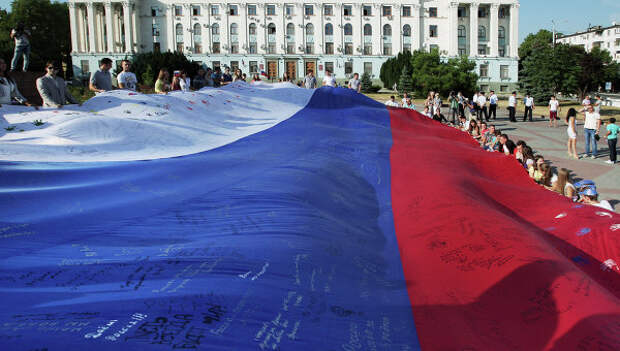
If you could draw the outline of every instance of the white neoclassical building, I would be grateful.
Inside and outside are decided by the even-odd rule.
[[[556,42],[579,46],[582,46],[588,52],[597,47],[609,51],[610,54],[615,61],[620,63],[620,24],[613,23],[608,27],[597,26],[589,28],[585,31],[564,35],[558,35],[556,38]]]
[[[467,55],[476,62],[482,88],[508,91],[518,82],[518,40],[519,0],[454,1],[446,0],[409,0],[386,2],[378,0],[347,0],[340,2],[309,0],[260,0],[224,2],[220,0],[127,0],[121,1],[69,0],[69,4],[74,72],[79,76],[96,69],[98,60],[104,57],[120,60],[135,53],[155,51],[181,51],[191,59],[209,66],[224,66],[239,67],[246,73],[264,72],[273,78],[284,74],[300,79],[308,70],[314,70],[318,77],[323,76],[326,69],[334,72],[337,78],[343,79],[355,72],[372,74],[374,79],[378,79],[381,65],[385,60],[403,50],[429,50],[436,47],[445,58]]]

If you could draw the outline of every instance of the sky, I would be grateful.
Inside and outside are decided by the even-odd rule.
[[[528,34],[537,32],[541,29],[545,29],[552,30],[552,19],[556,24],[556,29],[560,32],[567,34],[585,30],[591,25],[610,26],[614,20],[620,24],[620,0],[590,0],[586,1],[580,0],[520,0],[520,29],[519,37],[521,42]],[[9,9],[12,0],[0,0],[0,8]],[[65,2],[65,0],[60,0],[60,2]]]

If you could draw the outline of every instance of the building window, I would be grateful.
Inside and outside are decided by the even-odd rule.
[[[406,23],[403,27],[403,36],[406,37],[411,37],[411,26],[407,24]]]
[[[392,16],[392,7],[390,6],[383,6],[382,9],[382,15],[385,16]]]
[[[366,55],[372,55],[372,44],[370,43],[365,43],[364,45],[363,54]]]
[[[391,26],[389,24],[385,24],[383,27],[383,36],[391,36],[392,34]]]
[[[439,46],[435,44],[431,44],[429,47],[430,51],[431,52],[435,51],[439,51]]]
[[[308,54],[314,54],[314,47],[313,43],[308,43],[306,44],[305,53]]]
[[[353,72],[353,63],[349,61],[346,61],[345,64],[345,74],[347,75],[351,75]]]
[[[325,70],[330,72],[332,73],[334,72],[333,63],[334,62],[325,62]]]
[[[506,32],[504,27],[500,26],[498,29],[498,48],[500,58],[505,56],[506,46]]]
[[[274,42],[270,42],[268,45],[268,48],[267,53],[270,54],[276,54],[276,44]]]
[[[287,48],[286,53],[289,54],[295,54],[295,44],[293,43],[288,43],[286,47]]]
[[[349,36],[352,35],[352,25],[350,23],[346,23],[344,27],[344,34],[345,36]]]
[[[480,77],[488,77],[488,68],[489,68],[488,64],[481,64],[480,67]]]
[[[479,7],[478,12],[478,17],[481,18],[486,18],[487,16],[487,9],[483,7]]]
[[[429,17],[434,18],[436,18],[438,16],[438,12],[436,7],[430,7],[429,10]]]
[[[251,35],[256,35],[256,31],[257,27],[255,23],[251,23],[249,26],[248,31],[250,36]]]
[[[81,60],[80,63],[81,71],[83,74],[88,73],[90,73],[89,66],[89,61],[87,60]]]
[[[322,13],[326,16],[332,16],[333,14],[333,6],[331,5],[324,5],[323,10],[324,8],[324,13]]]
[[[258,66],[257,61],[249,61],[249,71],[251,74],[258,73]]]
[[[485,44],[479,44],[478,50],[478,54],[481,55],[487,55],[487,45]]]
[[[288,23],[286,29],[286,31],[287,39],[291,40],[292,38],[294,41],[295,29],[295,25],[292,23]]]
[[[233,35],[238,35],[238,25],[236,23],[232,23],[230,26],[230,34]]]
[[[486,27],[482,25],[480,25],[478,31],[478,40],[481,41],[486,41],[487,39],[486,31]]]
[[[334,51],[333,43],[329,42],[327,43],[325,43],[325,54],[332,55],[333,55]]]
[[[462,56],[466,55],[467,41],[467,34],[466,27],[463,25],[459,25],[458,28],[458,47],[459,55]]]
[[[363,8],[363,16],[372,16],[372,7],[368,5],[364,5]]]
[[[343,15],[346,16],[351,16],[352,14],[352,6],[350,5],[344,5],[343,8]]]
[[[160,36],[160,31],[159,24],[155,23],[153,23],[152,26],[152,35],[156,37]]]
[[[325,35],[331,35],[329,36],[333,35],[333,28],[332,24],[328,23],[325,26]]]
[[[182,16],[182,6],[180,6],[176,5],[178,6],[174,6],[174,10],[175,16]]]
[[[181,52],[183,52],[184,45],[183,40],[183,28],[182,24],[178,23],[176,26],[175,32],[176,36],[176,51]]]
[[[216,54],[219,54],[220,52],[220,43],[218,42],[214,42],[212,46],[212,52]]]
[[[364,62],[364,74],[369,74],[367,75],[372,76],[372,62]]]
[[[506,85],[501,85],[500,88],[500,92],[508,92],[508,86]]]
[[[429,36],[432,37],[437,37],[438,35],[437,25],[430,25],[429,28]]]
[[[253,16],[257,15],[257,9],[256,5],[247,5],[247,9],[248,13],[249,16]]]
[[[411,52],[411,44],[403,44],[403,51],[406,51]]]
[[[155,52],[159,53],[161,50],[161,46],[159,42],[154,42],[153,45],[153,52]]]
[[[363,30],[364,36],[372,36],[372,26],[369,24],[365,24]]]
[[[160,16],[160,12],[159,7],[155,6],[152,6],[151,9],[151,16],[154,17],[158,17]]]
[[[211,26],[212,35],[219,35],[219,25],[216,23]]]
[[[294,9],[293,5],[286,5],[285,8],[285,13],[287,16],[291,16],[294,15]]]
[[[312,24],[310,23],[309,22],[306,26],[306,35],[313,35],[314,33],[314,28]]]
[[[391,43],[384,43],[383,46],[383,55],[387,56],[391,56],[392,54],[392,48]]]
[[[257,54],[257,43],[255,42],[250,42],[249,47],[249,53],[252,54]]]
[[[270,16],[275,16],[275,5],[267,5],[266,7],[267,15]]]
[[[410,17],[411,15],[411,7],[409,6],[403,6],[402,9],[402,17]]]
[[[500,78],[503,79],[508,79],[509,77],[509,66],[507,65],[500,65]]]
[[[307,16],[312,16],[314,15],[313,10],[313,5],[305,5],[304,8],[304,14]]]
[[[480,88],[481,91],[489,91],[489,86],[487,85],[481,85]]]
[[[202,53],[202,47],[201,42],[202,44],[201,31],[201,25],[197,22],[194,26],[193,32],[194,52],[198,54]]]
[[[237,61],[231,61],[230,63],[232,73],[233,72],[237,69],[239,68],[239,62]]]
[[[232,54],[238,54],[239,52],[239,44],[235,42],[236,43],[231,43],[231,47],[230,52]]]
[[[351,43],[345,43],[344,48],[344,54],[347,55],[353,55],[353,44]]]
[[[221,66],[220,61],[214,61],[212,62],[213,70],[215,70],[216,68],[220,68]]]
[[[211,5],[211,15],[215,16],[219,15],[219,9],[218,5]]]
[[[193,5],[192,8],[192,15],[195,16],[200,16],[200,6]]]
[[[501,18],[505,18],[509,16],[509,8],[507,7],[501,7],[499,8],[498,17]]]
[[[232,16],[237,16],[238,14],[238,6],[236,5],[229,5],[229,14]]]
[[[276,28],[275,24],[271,23],[268,26],[268,34],[275,35],[276,33]]]

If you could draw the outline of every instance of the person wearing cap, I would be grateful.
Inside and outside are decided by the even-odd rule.
[[[582,201],[587,204],[605,209],[613,212],[614,210],[610,203],[606,200],[598,201],[598,194],[595,187],[588,187],[582,192],[580,194]]]
[[[46,74],[36,80],[36,86],[43,102],[43,106],[50,107],[60,108],[68,103],[75,104],[80,104],[70,93],[63,79],[57,75],[61,68],[51,62],[47,62],[46,67]]]

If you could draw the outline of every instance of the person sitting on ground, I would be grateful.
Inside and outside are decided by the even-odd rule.
[[[476,121],[472,120],[469,125],[468,132],[474,139],[479,140],[481,139],[480,130],[478,124],[477,125]]]
[[[523,149],[526,145],[527,146],[526,142],[522,140],[519,140],[516,145],[516,147],[514,151],[514,155],[517,160],[522,161],[523,161]]]
[[[405,108],[416,110],[415,109],[415,107],[410,98],[409,97],[403,102],[402,107]]]
[[[585,190],[580,194],[582,202],[587,204],[608,210],[613,212],[614,210],[610,203],[605,200],[598,201],[598,193],[594,187],[590,187]]]
[[[558,193],[567,197],[572,198],[576,195],[576,188],[572,183],[570,171],[566,168],[562,168],[558,173],[557,180],[553,183],[552,190]]]
[[[159,72],[158,77],[156,81],[154,89],[156,94],[166,94],[169,90],[170,92],[169,75],[168,71],[166,68],[162,68]]]
[[[493,151],[493,146],[492,148],[493,141],[497,139],[495,135],[496,130],[495,125],[491,125],[486,132],[482,134],[481,142],[483,149],[487,151]]]
[[[447,119],[445,117],[441,112],[440,108],[436,106],[435,113],[433,116],[433,119],[441,123],[448,123]]]
[[[529,176],[537,182],[539,182],[542,178],[544,174],[541,168],[542,164],[546,163],[545,162],[544,157],[540,155],[536,155],[534,159],[534,164],[530,166],[528,170]]]
[[[124,60],[121,62],[122,72],[117,75],[118,87],[121,89],[136,91],[137,89],[137,85],[138,81],[136,75],[130,71],[131,67],[131,62],[128,60]]]
[[[500,139],[500,145],[501,145],[499,150],[505,154],[506,155],[513,155],[514,150],[516,146],[513,141],[509,139],[508,135],[504,134],[501,134]]]
[[[553,171],[550,165],[546,163],[542,163],[539,168],[539,172],[542,173],[539,181],[538,182],[546,188],[551,190],[553,175]]]
[[[459,124],[458,126],[461,131],[466,132],[468,131],[468,128],[469,124],[466,119],[465,116],[460,116],[459,119]],[[428,108],[425,107],[425,112]]]
[[[358,73],[354,73],[353,77],[348,83],[348,88],[353,90],[360,94],[361,91],[361,82],[359,79],[359,75]]]
[[[529,170],[535,163],[534,156],[532,148],[528,146],[524,146],[522,149],[522,158],[521,162],[523,166],[526,170]]]
[[[226,85],[231,83],[232,81],[232,76],[230,72],[230,68],[229,67],[225,67],[225,71],[224,72],[221,76],[221,85]]]
[[[46,62],[46,75],[37,79],[35,84],[43,102],[43,106],[59,108],[68,103],[75,104],[80,104],[70,93],[64,80],[57,75],[60,70],[60,66],[51,62]]]
[[[390,100],[386,101],[385,104],[386,106],[393,107],[399,107],[399,105],[397,101],[396,103],[395,96],[390,96]]]
[[[29,106],[32,106],[27,100],[19,91],[16,82],[12,78],[7,75],[7,65],[4,60],[0,58],[0,106],[4,104],[10,105],[11,104],[21,104]]]
[[[111,77],[110,70],[112,66],[112,60],[108,58],[103,58],[100,62],[99,69],[91,74],[89,86],[89,89],[97,93],[100,93],[113,90],[112,82]]]
[[[204,69],[200,68],[197,73],[197,74],[193,79],[193,86],[194,90],[199,90],[207,85],[206,81],[205,76],[206,73]]]
[[[488,126],[486,122],[482,122],[480,125],[480,131],[481,135],[480,142],[484,144],[486,141],[486,139],[485,139],[488,135],[489,134],[489,130]]]

